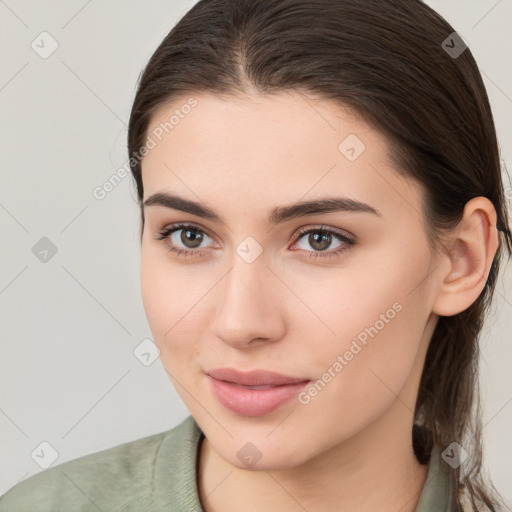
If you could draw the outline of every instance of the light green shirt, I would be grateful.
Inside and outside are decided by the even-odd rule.
[[[0,498],[0,512],[184,512],[203,512],[199,500],[196,477],[196,464],[200,442],[204,435],[192,416],[188,417],[173,429],[69,461],[43,471],[17,484]],[[427,479],[415,512],[450,512],[450,485],[437,449],[433,449]]]

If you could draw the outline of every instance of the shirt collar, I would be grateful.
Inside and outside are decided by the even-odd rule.
[[[434,446],[431,454],[428,473],[426,481],[416,508],[416,512],[429,512],[433,511],[442,512],[451,512],[452,508],[451,506],[452,484],[446,463],[442,462],[439,447]]]

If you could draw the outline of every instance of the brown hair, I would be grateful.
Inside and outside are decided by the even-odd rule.
[[[428,349],[417,398],[412,436],[415,453],[421,463],[427,463],[434,444],[443,450],[455,440],[470,453],[462,475],[460,466],[450,472],[453,486],[452,506],[460,511],[459,490],[463,484],[469,492],[474,510],[483,503],[490,511],[500,510],[501,499],[492,485],[483,482],[480,404],[478,392],[479,337],[485,314],[493,294],[504,244],[510,255],[512,243],[501,177],[500,160],[494,123],[486,91],[476,63],[468,48],[459,55],[450,52],[442,45],[455,31],[442,17],[419,0],[216,0],[201,0],[190,9],[165,38],[149,61],[140,79],[129,122],[128,153],[133,156],[144,146],[151,117],[163,105],[186,94],[209,92],[228,97],[247,94],[252,88],[263,94],[293,89],[335,101],[351,108],[388,138],[397,171],[421,182],[424,192],[424,213],[429,239],[438,245],[440,232],[454,228],[461,218],[465,204],[474,197],[484,196],[492,202],[497,212],[500,246],[492,264],[484,290],[469,308],[454,316],[440,317]],[[141,234],[144,227],[143,190],[140,159],[131,158],[130,162],[141,208]]]

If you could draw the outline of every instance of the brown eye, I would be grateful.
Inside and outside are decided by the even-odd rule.
[[[322,227],[316,228],[309,228],[301,230],[296,239],[295,245],[298,245],[300,249],[310,253],[309,258],[324,257],[331,257],[340,254],[355,244],[355,240],[340,232]],[[337,245],[332,246],[332,244],[337,241]],[[301,242],[302,246],[298,243]]]
[[[203,249],[206,249],[202,244],[205,239],[212,239],[203,230],[195,226],[187,224],[177,224],[179,225],[170,226],[162,230],[157,238],[155,237],[156,240],[164,241],[170,251],[175,253],[180,256],[199,256],[203,254]]]
[[[201,243],[204,237],[199,230],[190,228],[184,229],[183,228],[176,231],[177,232],[181,231],[181,234],[179,238],[182,243],[188,248],[194,249],[198,247]]]
[[[332,235],[324,232],[310,232],[308,236],[308,242],[313,249],[319,251],[324,251],[328,249],[332,242]]]

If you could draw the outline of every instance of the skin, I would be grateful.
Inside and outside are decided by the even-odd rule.
[[[428,468],[419,464],[414,455],[411,438],[414,407],[426,351],[439,315],[453,315],[467,308],[482,292],[498,242],[493,204],[483,197],[470,200],[458,228],[443,239],[443,245],[437,256],[430,250],[421,213],[422,190],[419,184],[400,176],[392,166],[386,139],[346,108],[327,100],[294,92],[223,99],[207,94],[194,95],[199,105],[149,152],[142,163],[144,200],[157,192],[173,193],[206,204],[225,219],[220,223],[161,206],[146,206],[141,259],[141,283],[145,311],[164,366],[181,397],[206,436],[200,447],[197,482],[203,508],[208,512],[253,511],[414,511],[425,482]],[[213,368],[264,369],[317,381],[349,347],[354,339],[397,302],[402,308],[307,405],[293,399],[267,416],[243,417],[224,408],[212,393],[205,372]],[[272,208],[329,195],[341,195],[369,204],[381,214],[342,212],[315,214],[270,227],[265,219]],[[306,235],[296,238],[299,228],[322,226],[354,235],[358,241],[336,256],[312,259],[310,254],[321,252]],[[194,256],[194,246],[176,232],[166,240],[192,253],[180,258],[157,236],[163,228],[179,222],[190,222],[203,232],[202,255]],[[354,162],[347,159],[337,147],[350,134],[355,134],[367,147]],[[256,240],[263,252],[250,264],[239,256],[235,249],[249,236]],[[256,466],[248,468],[236,455],[248,441],[254,444],[262,455]],[[187,101],[185,97],[161,108],[153,117],[148,134]],[[341,243],[333,236],[324,253],[337,249]]]

